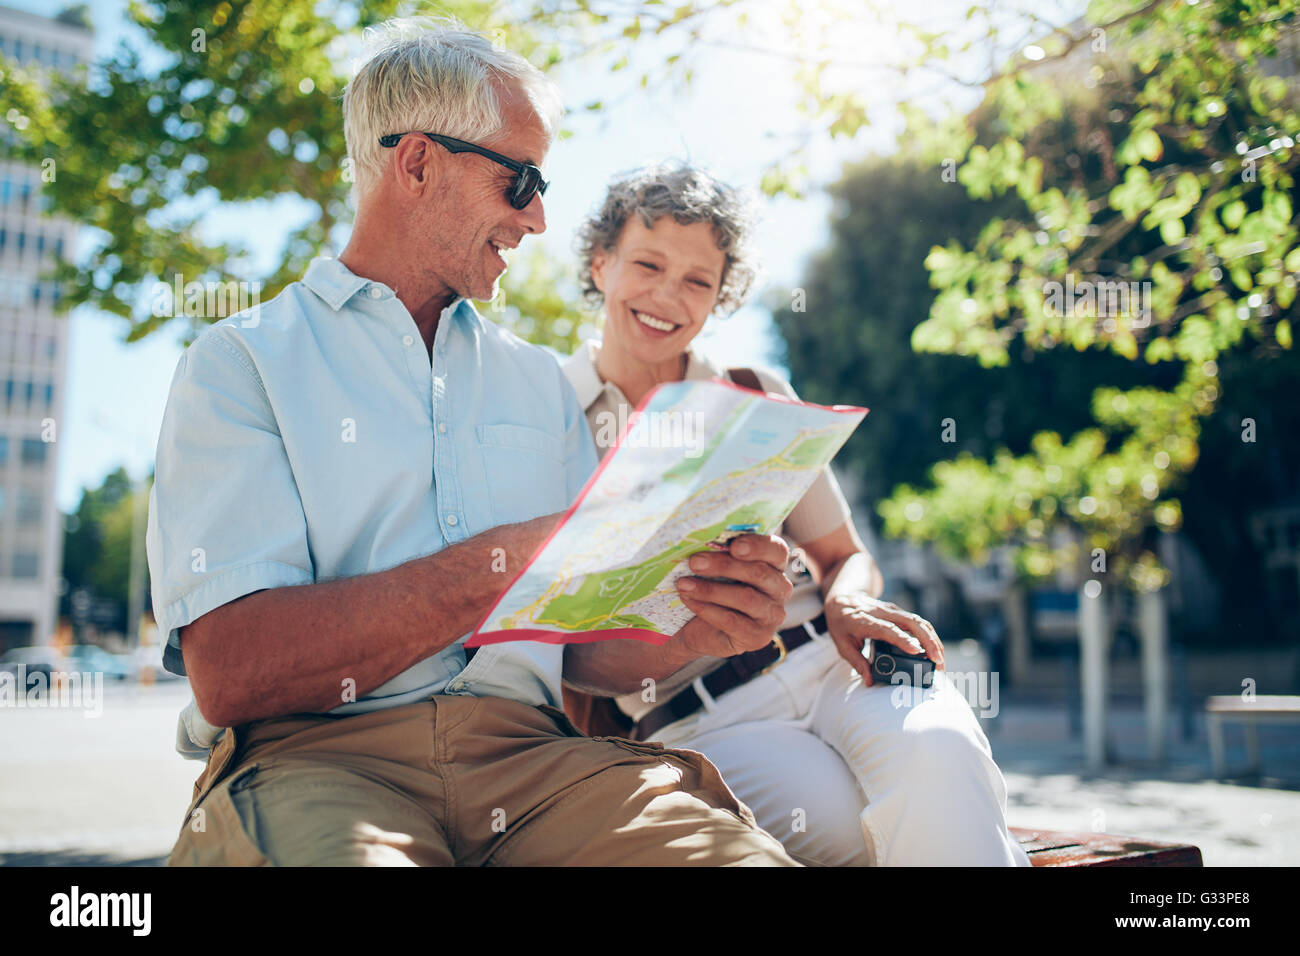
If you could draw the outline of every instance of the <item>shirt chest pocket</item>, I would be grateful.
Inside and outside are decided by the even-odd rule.
[[[569,504],[566,487],[567,466],[563,442],[546,431],[516,424],[479,424],[476,430],[493,520],[498,524],[515,523],[564,510]]]

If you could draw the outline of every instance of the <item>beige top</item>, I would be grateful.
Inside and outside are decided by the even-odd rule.
[[[617,385],[602,381],[595,366],[600,343],[589,339],[563,363],[563,370],[574,388],[596,440],[597,453],[602,460],[617,439],[617,429],[600,426],[612,420],[625,423],[632,410],[631,405]],[[831,470],[826,467],[781,526],[780,533],[794,543],[813,541],[852,521],[851,512]],[[641,692],[615,699],[621,710],[636,720],[696,679],[710,672],[724,659],[718,658],[699,658],[656,686],[653,701],[645,701]],[[817,613],[811,605],[820,605],[820,593],[802,594],[797,592],[787,604],[787,618],[782,628],[809,619]],[[727,379],[726,373],[689,347],[685,380]],[[753,369],[764,389],[797,400],[797,395],[786,380],[762,369]]]

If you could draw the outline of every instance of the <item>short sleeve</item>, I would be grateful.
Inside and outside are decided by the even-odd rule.
[[[851,511],[830,467],[826,466],[820,473],[815,481],[787,518],[783,526],[786,536],[798,543],[811,542],[828,534],[844,525],[853,525]],[[797,401],[798,396],[788,382],[778,376],[762,370],[755,370],[765,391],[775,392]]]
[[[164,667],[174,673],[185,674],[180,649],[180,629],[216,608],[257,590],[311,583],[314,579],[304,511],[287,454],[260,377],[244,351],[223,336],[219,327],[202,334],[180,359],[172,382],[159,436],[154,483],[149,500],[147,551],[154,611],[164,648]]]

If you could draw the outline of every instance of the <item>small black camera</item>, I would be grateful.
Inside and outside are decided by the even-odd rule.
[[[896,684],[903,683],[924,688],[932,686],[935,668],[934,662],[924,654],[910,654],[891,644],[882,641],[868,640],[868,655],[873,681],[884,684]]]

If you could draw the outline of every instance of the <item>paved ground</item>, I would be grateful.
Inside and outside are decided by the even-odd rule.
[[[996,728],[987,728],[994,754],[1008,782],[1010,823],[1015,826],[1110,833],[1188,843],[1200,846],[1206,866],[1300,865],[1300,725],[1260,727],[1261,775],[1212,780],[1203,716],[1194,717],[1191,738],[1183,738],[1181,725],[1172,728],[1168,761],[1160,767],[1146,759],[1145,723],[1138,701],[1115,701],[1109,722],[1113,763],[1103,775],[1085,773],[1082,739],[1071,737],[1065,709],[1045,702],[1008,701],[1006,695]],[[1244,736],[1239,728],[1227,727],[1228,773],[1245,770]]]
[[[1116,834],[1190,842],[1202,847],[1206,865],[1300,865],[1300,727],[1267,727],[1260,729],[1264,776],[1222,783],[1211,781],[1202,720],[1195,720],[1192,739],[1173,738],[1169,764],[1159,768],[1144,761],[1143,721],[1134,701],[1116,701],[1111,727],[1117,765],[1100,776],[1082,773],[1082,742],[1071,737],[1064,707],[1052,701],[1017,699],[1006,693],[995,725],[985,728],[1008,781],[1011,825],[1068,830],[1100,830]],[[28,710],[0,708],[0,865],[150,865],[162,861],[173,842],[201,764],[180,759],[174,752],[175,715],[188,697],[188,685],[178,682],[145,687],[131,685],[107,687],[102,716],[90,719],[77,710]],[[1228,732],[1229,760],[1244,761],[1241,737]]]

